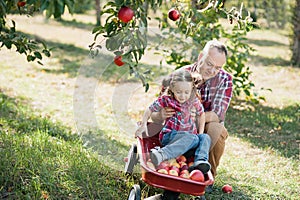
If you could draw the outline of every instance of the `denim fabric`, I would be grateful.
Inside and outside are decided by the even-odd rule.
[[[168,160],[176,157],[183,154],[189,150],[191,149],[195,149],[195,154],[194,161],[203,160],[207,161],[209,157],[209,152],[211,141],[209,135],[205,134],[192,134],[188,132],[176,131],[174,130],[169,133],[164,134],[161,142],[163,146],[161,149],[164,155],[164,157]]]

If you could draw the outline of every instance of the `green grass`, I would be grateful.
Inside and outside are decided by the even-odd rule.
[[[0,103],[0,199],[126,199],[130,188],[134,184],[141,184],[143,197],[161,192],[161,190],[148,185],[142,181],[139,166],[135,167],[135,175],[127,177],[123,174],[124,160],[130,144],[135,141],[131,133],[120,130],[120,121],[128,115],[140,118],[145,103],[138,103],[144,94],[139,95],[132,100],[137,108],[128,113],[122,113],[116,118],[116,111],[109,99],[116,87],[129,81],[137,81],[129,74],[126,66],[120,68],[112,64],[113,55],[100,54],[94,59],[87,59],[89,52],[87,48],[58,41],[47,40],[48,45],[57,47],[52,57],[45,66],[30,65],[21,61],[17,55],[1,64],[0,72],[7,76],[1,76]],[[286,103],[250,105],[234,100],[228,112],[226,124],[230,134],[218,172],[213,193],[205,195],[207,199],[240,199],[293,200],[299,199],[300,193],[299,155],[300,111],[298,97],[291,92],[296,92],[299,70],[289,68],[287,54],[288,49],[284,34],[271,31],[255,30],[248,41],[258,49],[257,55],[251,57],[251,64],[256,65],[256,83],[260,86],[267,82],[269,87],[276,88],[276,93],[267,93],[268,98],[282,100],[287,97]],[[98,95],[102,98],[92,100],[99,101],[100,111],[95,113],[100,127],[87,129],[78,136],[72,123],[73,115],[72,105],[74,98],[74,81],[79,74],[92,81],[96,79],[103,85]],[[168,68],[142,63],[143,71],[151,69],[151,76],[156,77],[168,73]],[[91,25],[63,20],[61,24],[85,30]],[[223,194],[221,189],[224,184],[233,185],[233,194]],[[181,200],[194,199],[189,195],[181,194]],[[148,97],[154,97],[156,92],[151,92]],[[275,73],[276,79],[282,81],[273,81]],[[283,72],[281,67],[286,67]],[[283,80],[281,74],[286,77]]]
[[[250,107],[246,108],[242,106],[241,102],[235,102],[229,110],[226,123],[227,127],[234,136],[241,138],[262,149],[272,149],[277,152],[283,157],[290,158],[297,160],[299,157],[300,125],[300,104],[296,103],[282,108],[277,108],[259,105],[254,105]]]
[[[73,199],[110,199],[125,198],[128,188],[125,176],[120,172],[116,171],[104,161],[99,162],[98,154],[83,146],[83,143],[78,136],[72,135],[68,129],[57,123],[52,123],[49,119],[34,115],[30,109],[18,99],[11,98],[1,92],[0,97],[1,114],[0,117],[0,149],[1,153],[0,168],[0,199],[48,199],[64,199],[68,198]],[[121,148],[119,144],[109,141],[112,149]],[[118,193],[122,191],[123,196]]]

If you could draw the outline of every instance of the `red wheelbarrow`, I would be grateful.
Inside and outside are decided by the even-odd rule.
[[[169,191],[177,193],[182,193],[191,195],[196,196],[204,196],[206,186],[213,184],[214,180],[212,175],[210,171],[204,176],[204,182],[195,181],[187,178],[184,178],[167,174],[163,174],[158,172],[146,163],[150,157],[150,150],[157,146],[161,146],[158,136],[161,129],[162,125],[157,124],[153,123],[148,123],[148,135],[144,134],[140,137],[137,137],[137,144],[132,144],[130,149],[128,153],[128,156],[125,160],[125,174],[132,174],[135,165],[140,164],[142,180],[149,185]],[[141,195],[140,186],[136,183],[131,189],[129,193],[128,200],[141,200]],[[161,199],[161,195],[156,195],[151,197],[145,198],[145,200]]]

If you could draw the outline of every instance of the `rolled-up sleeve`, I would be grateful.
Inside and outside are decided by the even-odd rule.
[[[164,96],[159,96],[161,97],[157,97],[159,98],[155,100],[149,107],[149,109],[153,112],[159,112],[162,108],[167,106],[167,98]]]

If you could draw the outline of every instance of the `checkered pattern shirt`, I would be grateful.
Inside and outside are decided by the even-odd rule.
[[[187,131],[196,134],[197,132],[196,123],[195,125],[195,120],[191,115],[191,109],[194,107],[196,111],[196,115],[201,115],[204,111],[203,107],[198,98],[195,98],[186,102],[182,104],[179,103],[176,99],[172,97],[167,95],[162,95],[164,96],[161,96],[150,105],[149,108],[152,112],[159,112],[162,108],[169,107],[173,108],[175,110],[175,114],[171,117],[166,119],[165,122],[164,126],[161,131],[159,135],[159,139],[162,140],[163,134],[171,132],[172,130],[181,131]]]
[[[211,111],[215,112],[218,116],[221,122],[224,122],[227,109],[228,109],[232,96],[232,89],[233,85],[232,81],[232,77],[229,73],[222,69],[221,69],[219,73],[214,77],[208,80],[197,88],[198,92],[201,96],[201,101],[203,105],[205,112],[207,111]],[[196,71],[196,64],[195,64],[184,67],[188,70],[192,72]]]

